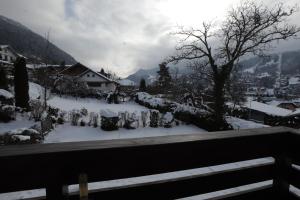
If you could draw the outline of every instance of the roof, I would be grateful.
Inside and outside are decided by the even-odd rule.
[[[18,51],[16,51],[9,45],[0,45],[1,50],[2,49],[9,48],[12,53],[17,57],[18,57],[21,55],[16,52]],[[23,55],[22,57],[24,57]]]
[[[120,84],[116,82],[103,75],[102,74],[95,71],[87,67],[80,63],[78,63],[69,67],[61,72],[59,73],[61,74],[71,76],[77,77],[81,77],[83,75],[88,72],[92,72],[110,82],[114,82],[118,84]]]
[[[280,116],[286,116],[292,113],[290,110],[277,107],[262,103],[255,101],[249,101],[245,103],[244,106],[245,107],[249,109],[254,110],[265,113],[269,115]]]
[[[121,79],[123,80],[119,80],[118,83],[123,86],[135,86],[136,85],[135,82],[132,81],[128,79]]]
[[[300,84],[300,78],[298,77],[291,77],[289,80],[289,85],[291,85]]]

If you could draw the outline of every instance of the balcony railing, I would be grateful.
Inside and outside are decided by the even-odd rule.
[[[286,200],[299,198],[294,193],[290,192],[289,187],[300,188],[300,173],[295,165],[300,165],[300,134],[295,130],[281,127],[273,128],[220,132],[203,134],[134,139],[48,144],[43,144],[0,147],[0,169],[1,173],[0,184],[0,193],[46,188],[46,199],[56,200],[61,199],[79,199],[79,195],[67,191],[67,185],[78,184],[79,176],[83,174],[88,177],[88,182],[93,182],[120,179],[187,170],[267,157],[273,157],[275,162],[267,164],[199,175],[191,175],[184,177],[176,177],[167,179],[109,188],[89,191],[89,199],[174,199],[187,197],[265,181],[272,180],[272,186],[264,187],[246,192],[238,192],[232,195],[218,198],[229,200],[230,199],[277,199]]]

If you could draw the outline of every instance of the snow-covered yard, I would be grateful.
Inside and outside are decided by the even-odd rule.
[[[226,120],[228,123],[232,125],[235,130],[244,129],[248,129],[259,128],[270,127],[267,125],[263,125],[265,124],[258,123],[251,121],[246,120],[234,117],[227,117]]]
[[[7,123],[4,123],[0,122],[0,135],[9,131],[16,129],[23,128],[27,128],[31,127],[37,123],[31,120],[28,120],[28,117],[26,116],[17,115],[16,119],[15,121],[11,121]]]
[[[65,124],[63,125],[59,125],[51,132],[49,134],[45,139],[45,143],[69,142],[81,141],[104,140],[132,138],[150,137],[159,136],[174,135],[195,134],[200,134],[206,132],[206,131],[195,126],[191,125],[184,125],[176,126],[172,128],[151,128],[149,127],[145,128],[141,128],[130,130],[124,129],[120,129],[117,131],[104,131],[100,128],[73,126],[69,124]]]
[[[65,97],[53,96],[48,102],[48,104],[54,107],[59,108],[66,111],[70,111],[73,109],[80,109],[84,107],[85,108],[90,112],[100,112],[100,110],[108,109],[115,112],[124,111],[132,112],[136,111],[140,112],[141,111],[148,110],[148,109],[133,102],[129,102],[117,104],[109,104],[103,100],[101,100],[90,98],[83,98]]]

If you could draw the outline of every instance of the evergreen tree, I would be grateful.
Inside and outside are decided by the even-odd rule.
[[[3,68],[0,68],[0,89],[3,89],[8,90],[8,82],[6,72]]]
[[[146,90],[146,82],[144,78],[143,77],[140,81],[140,85],[139,90],[143,92],[147,91]]]
[[[102,67],[100,73],[103,75],[105,75],[105,72],[103,68]]]
[[[167,67],[167,63],[165,62],[164,62],[159,65],[160,70],[156,73],[158,73],[158,85],[164,92],[170,87],[172,79],[170,74],[169,71],[169,67]]]
[[[18,57],[15,62],[14,65],[14,82],[15,98],[16,106],[28,109],[29,107],[29,102],[28,104],[29,99],[29,95],[28,90],[29,92],[28,76],[26,66],[26,62],[25,58],[21,57]]]

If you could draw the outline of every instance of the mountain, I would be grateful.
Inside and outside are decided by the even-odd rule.
[[[43,37],[35,33],[23,25],[15,21],[0,15],[0,44],[5,45],[9,45],[20,54],[28,58],[29,62],[33,62],[38,63],[43,62],[45,63],[48,57],[48,64],[59,64],[64,61],[67,64],[73,64],[77,62],[72,56],[60,49],[50,42],[48,49],[47,57],[45,51],[47,43],[47,40]]]
[[[127,76],[129,77],[125,78],[135,82],[137,85],[139,84],[141,79],[145,79],[147,84],[152,83],[155,81],[156,81],[157,75],[158,70],[159,72],[159,67],[155,67],[157,68],[145,69],[141,69],[134,73],[134,74]],[[192,72],[189,68],[182,66],[184,65],[178,66],[173,66],[170,66],[169,71],[171,75],[173,75],[177,73],[177,75],[188,74]]]
[[[244,72],[248,72],[258,74],[266,72],[270,73],[279,72],[284,75],[295,75],[295,73],[300,73],[300,51],[289,51],[291,52],[286,52],[275,54],[265,57],[254,57],[250,59],[241,62],[242,69]]]
[[[239,63],[242,71],[247,72],[258,75],[267,72],[270,74],[275,76],[277,71],[285,75],[295,75],[296,73],[300,73],[300,51],[292,51],[290,52],[286,52],[275,54],[265,57],[253,57],[249,59],[244,60]],[[157,71],[160,69],[158,68],[146,69],[148,70],[142,69],[138,70],[137,72],[127,77],[127,79],[131,80],[138,84],[141,78],[145,79],[147,83],[151,83],[152,79],[157,76]],[[179,69],[179,74],[185,74],[192,73],[192,70],[185,67],[181,66],[177,68]],[[171,66],[170,69],[171,74],[175,72],[176,66]]]

